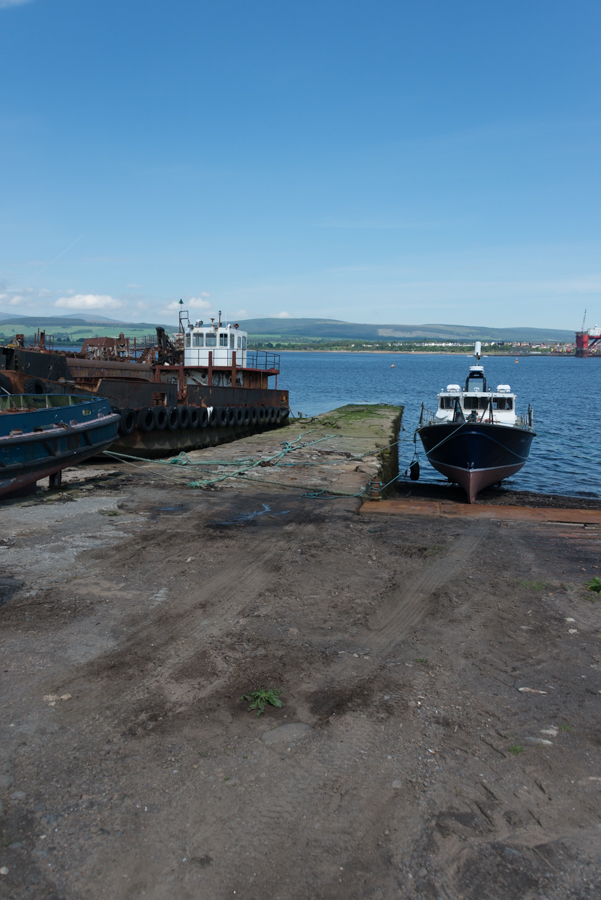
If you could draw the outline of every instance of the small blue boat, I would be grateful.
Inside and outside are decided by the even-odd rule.
[[[107,400],[67,394],[21,394],[0,396],[0,497],[22,491],[48,476],[57,487],[60,482],[60,472],[108,448],[116,436],[121,416],[113,412]]]

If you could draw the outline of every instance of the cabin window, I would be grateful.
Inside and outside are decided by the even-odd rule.
[[[473,397],[466,396],[464,399],[464,409],[469,410],[481,410],[483,411],[487,409],[489,405],[489,397],[485,395],[481,396]]]
[[[223,334],[223,333],[219,335],[219,346],[227,348],[228,344],[228,337],[227,333]]]
[[[238,349],[241,349],[242,345],[242,340],[241,336],[238,335],[237,338],[237,345]]]
[[[242,349],[245,350],[247,349],[247,338],[245,334],[243,337],[242,335]]]
[[[193,333],[193,347],[204,347],[204,333]]]
[[[188,333],[186,333],[185,340],[185,344],[186,348],[189,348],[190,347],[191,339],[190,334]]]
[[[231,350],[235,349],[235,335],[232,333],[230,333],[230,348]]]
[[[440,397],[440,409],[455,409],[456,398],[454,397]]]
[[[513,410],[513,398],[509,397],[494,397],[493,400],[493,405],[494,409],[501,410]]]
[[[216,347],[216,336],[215,332],[210,332],[206,334],[206,342],[205,346],[208,347]]]

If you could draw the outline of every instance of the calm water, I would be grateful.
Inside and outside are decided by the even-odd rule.
[[[598,408],[601,395],[601,359],[522,357],[515,364],[515,357],[493,357],[482,360],[489,385],[508,384],[517,393],[517,413],[525,412],[530,401],[534,409],[535,437],[528,462],[522,471],[504,483],[513,489],[601,497],[601,415]],[[450,383],[464,383],[469,366],[476,361],[463,355],[412,355],[297,352],[282,354],[282,374],[278,380],[281,387],[289,389],[292,410],[314,415],[350,403],[385,403],[405,406],[403,437],[409,437],[417,426],[421,403],[433,410],[436,404],[436,393]],[[434,482],[445,480],[427,463],[418,439],[423,480]],[[408,441],[400,446],[400,466],[403,471],[412,457],[412,444]]]

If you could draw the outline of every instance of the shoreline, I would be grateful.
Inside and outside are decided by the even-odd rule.
[[[279,354],[290,353],[313,352],[337,354],[347,353],[352,354],[393,355],[397,356],[402,355],[412,356],[421,355],[464,356],[462,351],[453,352],[437,351],[418,351],[374,350],[319,349],[310,347],[302,349],[282,348],[271,348],[267,350],[261,349],[256,352],[274,352]],[[517,357],[526,358],[536,357],[547,358],[560,358],[564,359],[579,358],[572,354],[532,353],[517,352],[513,353],[485,353],[482,358],[504,357],[513,358]],[[470,358],[474,355],[466,352],[465,356]],[[596,354],[601,358],[601,354]],[[595,358],[592,356],[586,358]]]

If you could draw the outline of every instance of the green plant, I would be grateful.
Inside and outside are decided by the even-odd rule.
[[[548,587],[546,583],[533,580],[531,581],[526,580],[522,580],[517,582],[527,588],[531,590],[541,591]]]
[[[596,576],[591,580],[586,583],[587,590],[594,592],[601,595],[601,578],[598,576]]]
[[[428,663],[428,659],[426,658],[415,658],[414,661],[415,662],[420,664],[427,665]]]
[[[264,711],[267,704],[280,708],[284,705],[278,698],[282,691],[280,690],[267,690],[262,689],[244,695],[239,699],[250,702],[249,711],[257,710],[256,716],[259,717]]]
[[[524,747],[518,744],[513,744],[508,748],[509,752],[516,756],[524,752]]]
[[[570,733],[569,732],[573,731],[573,726],[572,726],[568,724],[560,724],[560,726],[559,727],[561,731]]]

